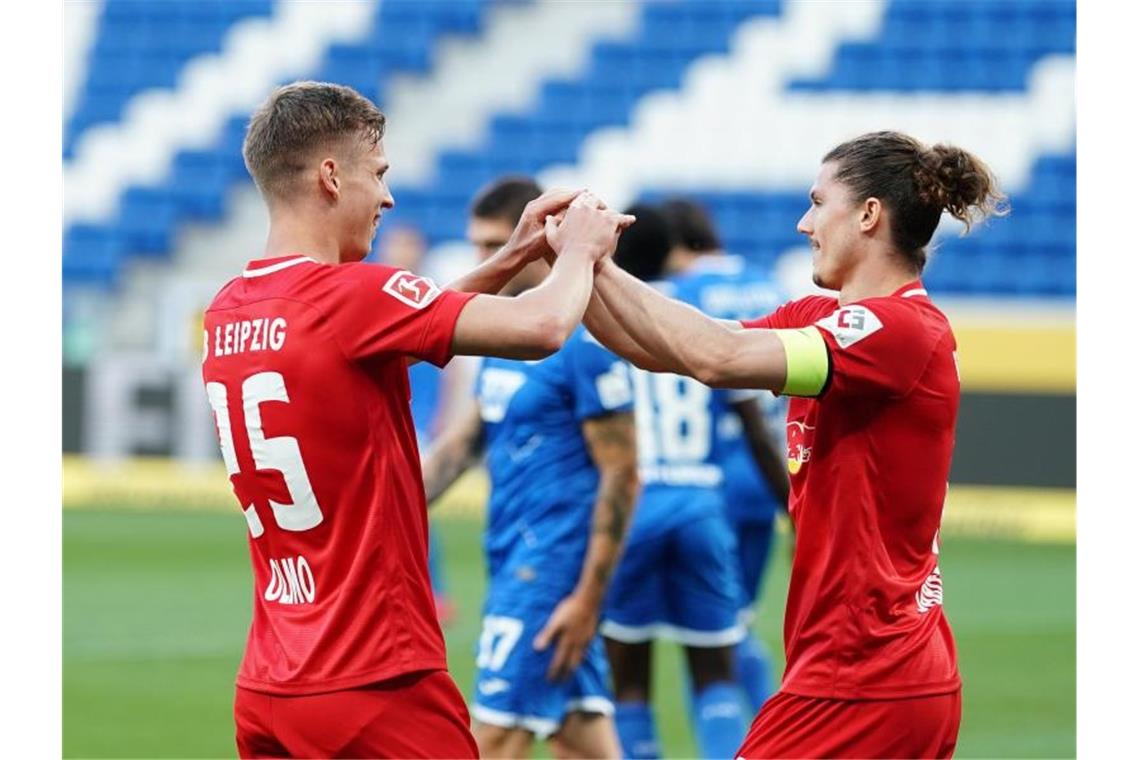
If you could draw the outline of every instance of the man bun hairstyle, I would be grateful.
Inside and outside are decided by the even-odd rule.
[[[386,117],[373,103],[350,87],[325,82],[299,81],[277,88],[253,114],[248,125],[242,149],[245,165],[261,191],[266,197],[284,198],[293,190],[293,181],[304,169],[312,151],[339,140],[357,136],[370,150],[383,138]]]
[[[944,211],[963,222],[967,232],[973,224],[992,216],[1003,216],[1008,213],[1008,205],[991,170],[981,159],[963,149],[944,143],[928,146],[907,135],[890,130],[866,134],[837,146],[824,157],[823,163],[836,163],[836,179],[848,187],[857,204],[876,196],[890,212],[892,238],[900,253],[921,272],[927,258],[925,247],[930,241]]]
[[[920,154],[915,176],[920,200],[938,206],[963,222],[968,230],[975,220],[980,220],[995,214],[1007,213],[1004,207],[1005,196],[997,188],[996,179],[986,164],[972,154],[955,146],[942,143],[932,146]]]
[[[532,178],[521,175],[513,175],[500,178],[480,190],[472,202],[470,215],[477,218],[507,221],[512,227],[518,223],[528,203],[542,195],[542,189]]]

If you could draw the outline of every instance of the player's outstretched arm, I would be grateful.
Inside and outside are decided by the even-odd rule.
[[[433,441],[422,461],[422,468],[426,499],[429,507],[468,469],[478,462],[484,447],[484,429],[478,406],[472,402],[471,408],[460,415]]]
[[[496,356],[517,359],[534,359],[546,357],[558,350],[580,322],[591,294],[594,264],[613,251],[621,229],[632,222],[632,217],[581,205],[572,205],[559,225],[552,216],[546,219],[546,237],[558,254],[552,271],[539,286],[513,298],[484,295],[477,295],[465,306],[457,321],[452,343],[453,354]]]
[[[794,386],[788,388],[788,355],[785,348],[785,339],[774,330],[742,330],[739,324],[710,318],[691,306],[666,297],[622,270],[608,260],[599,265],[595,280],[595,290],[613,318],[629,336],[668,371],[692,377],[712,387],[758,388],[788,393],[799,388],[801,370],[797,364],[793,374]],[[821,355],[826,374],[826,349],[821,339],[809,347],[814,370],[818,365]],[[631,362],[637,363],[638,356],[626,356]],[[619,347],[610,347],[624,356]]]
[[[635,336],[626,331],[610,313],[599,293],[595,289],[582,322],[596,339],[612,351],[619,354],[643,370],[658,372],[669,371],[669,367],[644,346],[637,341]],[[574,202],[590,204],[597,208],[606,209],[606,204],[591,193],[585,193]],[[741,326],[734,322],[732,328],[737,329]],[[548,255],[548,263],[553,258]]]
[[[659,372],[669,371],[668,367],[646,350],[616,321],[595,289],[583,318],[584,325],[597,340],[612,351],[625,358],[636,366],[646,371]]]
[[[582,429],[592,459],[599,471],[599,485],[593,513],[592,530],[584,563],[575,590],[558,605],[534,643],[539,650],[555,642],[555,652],[547,676],[556,680],[568,676],[580,664],[595,633],[602,603],[614,569],[617,565],[639,490],[637,469],[636,432],[633,412],[621,412],[583,421]]]
[[[553,216],[560,222],[569,204],[580,194],[581,190],[552,189],[527,204],[507,243],[498,251],[478,266],[447,285],[448,289],[464,292],[496,294],[529,263],[551,253],[545,234],[545,221],[548,216]]]
[[[756,398],[749,398],[733,402],[732,407],[740,419],[745,439],[748,443],[753,460],[769,485],[778,501],[786,512],[790,487],[785,453],[779,450],[764,418],[762,411]]]

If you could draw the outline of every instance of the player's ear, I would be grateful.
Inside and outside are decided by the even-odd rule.
[[[323,159],[319,166],[318,178],[321,189],[333,200],[339,199],[340,187],[339,167],[336,161],[331,157]]]
[[[860,228],[862,232],[871,233],[879,223],[883,214],[883,207],[882,203],[878,198],[870,197],[863,204],[860,220]]]

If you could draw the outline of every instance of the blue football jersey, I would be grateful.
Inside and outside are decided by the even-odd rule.
[[[492,484],[484,544],[492,584],[538,597],[562,597],[576,585],[588,543],[599,477],[581,430],[582,421],[614,412],[631,412],[633,399],[628,366],[580,327],[557,353],[538,362],[488,358],[483,362],[476,381],[476,392],[485,433],[487,470]]]
[[[778,285],[764,272],[748,265],[740,257],[725,255],[709,255],[698,258],[688,270],[674,279],[675,297],[696,307],[710,316],[725,319],[750,319],[770,313],[787,300]],[[719,405],[715,425],[720,444],[717,449],[718,461],[723,470],[728,514],[732,521],[765,521],[773,519],[777,506],[776,498],[756,466],[743,433],[739,416],[726,405]],[[782,439],[787,408],[786,401],[765,391],[756,392],[771,431]],[[741,398],[734,391],[731,398]]]
[[[423,447],[433,438],[435,418],[437,414],[442,380],[442,370],[427,362],[420,361],[412,365],[408,372],[411,397],[411,412],[418,439]]]
[[[723,481],[721,439],[716,433],[716,421],[727,412],[731,396],[728,391],[712,389],[692,378],[666,373],[653,373],[633,368],[638,434],[639,476],[648,495],[657,487],[681,487],[720,488]],[[669,280],[651,284],[666,295],[685,300],[675,281]]]

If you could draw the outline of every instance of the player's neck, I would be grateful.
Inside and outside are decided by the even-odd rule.
[[[849,278],[843,284],[840,290],[839,303],[843,305],[865,299],[889,296],[903,286],[918,278],[918,274],[906,267],[901,267],[892,259],[877,257],[865,262],[854,270]]]
[[[323,263],[334,264],[340,263],[340,248],[337,238],[328,225],[314,223],[302,214],[295,214],[281,213],[271,213],[269,231],[263,255],[264,259],[303,254]]]

